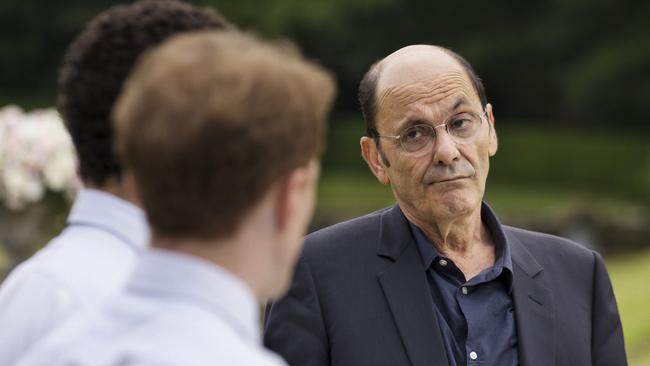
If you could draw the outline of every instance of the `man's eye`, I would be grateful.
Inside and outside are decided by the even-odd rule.
[[[425,127],[421,126],[414,126],[410,128],[409,128],[402,134],[405,141],[416,141],[426,137],[431,134],[430,130]]]
[[[416,139],[422,136],[422,132],[420,129],[416,128],[412,128],[412,129],[407,130],[405,134],[404,134],[406,139],[411,140]]]
[[[470,119],[464,118],[453,119],[449,124],[449,127],[455,130],[460,130],[465,129],[471,126],[472,122]]]

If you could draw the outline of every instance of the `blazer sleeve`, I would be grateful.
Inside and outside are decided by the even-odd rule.
[[[328,366],[330,362],[328,339],[324,324],[322,311],[319,298],[309,265],[302,258],[297,265],[290,290],[285,296],[267,307],[264,336],[264,342],[266,347],[279,354],[292,366]]]
[[[592,308],[592,362],[594,366],[622,366],[627,365],[622,328],[622,327],[610,279],[601,256],[594,252],[595,257]]]

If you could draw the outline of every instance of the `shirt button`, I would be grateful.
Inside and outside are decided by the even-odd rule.
[[[444,259],[440,259],[439,262],[440,265],[444,267],[447,266],[448,262]]]
[[[464,286],[461,289],[462,293],[465,295],[469,294],[468,293],[468,288]]]
[[[469,356],[471,360],[476,360],[478,357],[477,353],[475,351],[471,351],[473,352],[470,352]]]

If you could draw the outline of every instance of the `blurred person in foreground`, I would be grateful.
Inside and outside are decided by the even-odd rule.
[[[152,247],[141,256],[123,290],[95,315],[71,320],[35,347],[20,365],[286,365],[280,358],[262,347],[259,305],[263,300],[276,298],[287,290],[314,208],[320,158],[324,145],[326,119],[334,94],[334,84],[328,74],[315,65],[305,61],[292,50],[279,48],[235,32],[198,32],[178,36],[146,56],[137,66],[116,106],[116,146],[125,167],[125,180],[133,178],[152,230]]]
[[[148,0],[114,7],[96,16],[69,47],[60,72],[59,110],[71,135],[78,155],[80,175],[85,187],[78,193],[68,218],[66,228],[39,252],[16,268],[4,282],[0,290],[0,365],[10,365],[36,341],[73,315],[87,310],[102,302],[122,285],[136,257],[147,246],[149,231],[145,217],[131,191],[122,184],[121,169],[112,152],[113,136],[110,118],[111,109],[138,55],[176,33],[194,30],[231,28],[215,10],[198,8],[177,1],[161,0]]]
[[[482,83],[468,62],[449,50],[437,46],[419,45],[402,48],[372,66],[360,84],[359,95],[368,133],[360,141],[362,155],[380,183],[390,185],[397,205],[308,235],[290,292],[269,309],[264,342],[294,366],[391,366],[474,365],[523,366],[626,365],[622,329],[612,288],[602,258],[596,253],[566,239],[501,225],[494,211],[483,200],[490,159],[498,151],[493,106],[488,103]]]

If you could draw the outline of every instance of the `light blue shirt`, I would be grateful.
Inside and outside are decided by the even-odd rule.
[[[214,366],[218,365],[265,366],[286,366],[282,359],[264,348],[261,339],[259,306],[252,292],[242,280],[220,267],[196,257],[158,249],[150,249],[141,256],[133,274],[120,293],[93,314],[76,317],[51,334],[41,343],[34,347],[18,366],[50,366],[169,365]]]
[[[130,203],[115,196],[98,190],[84,189],[79,192],[68,218],[68,226],[35,255],[20,265],[9,275],[0,288],[0,365],[12,365],[29,348],[45,335],[68,319],[71,315],[85,312],[103,302],[120,288],[132,270],[137,256],[146,246],[149,240],[149,231],[143,211]]]

